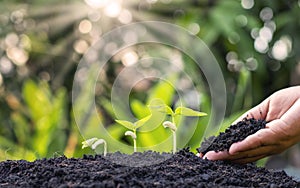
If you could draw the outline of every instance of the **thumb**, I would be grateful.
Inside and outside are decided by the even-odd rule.
[[[261,129],[254,134],[250,135],[243,140],[243,141],[232,144],[229,150],[229,154],[232,155],[237,154],[237,153],[249,150],[260,147],[261,146],[267,144],[266,142],[266,138],[270,137],[270,133],[269,129]]]

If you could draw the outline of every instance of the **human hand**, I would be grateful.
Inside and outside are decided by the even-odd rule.
[[[245,163],[252,162],[267,156],[280,153],[300,141],[300,86],[296,86],[281,90],[276,92],[261,103],[247,112],[235,122],[242,120],[245,116],[257,119],[264,119],[268,122],[265,128],[258,131],[254,134],[249,136],[245,139],[243,141],[232,144],[228,151],[217,152],[213,151],[209,151],[202,157],[211,160],[229,160],[238,163]]]

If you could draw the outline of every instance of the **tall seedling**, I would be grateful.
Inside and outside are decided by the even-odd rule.
[[[166,128],[170,128],[172,132],[173,136],[173,153],[177,152],[176,151],[177,144],[176,143],[176,134],[177,128],[175,120],[176,115],[177,116],[184,116],[195,117],[206,116],[207,114],[203,112],[196,111],[192,109],[185,107],[181,106],[176,108],[174,112],[171,107],[170,107],[164,103],[159,99],[155,99],[150,103],[149,108],[151,109],[155,109],[159,111],[159,112],[166,113],[166,114],[171,116],[171,121],[164,121],[162,125]]]

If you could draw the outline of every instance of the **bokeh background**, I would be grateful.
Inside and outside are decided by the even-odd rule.
[[[72,85],[75,72],[82,55],[104,34],[117,27],[139,21],[162,21],[179,25],[201,38],[213,52],[221,68],[226,82],[227,98],[226,116],[222,126],[224,128],[246,110],[257,104],[275,91],[293,85],[300,85],[300,1],[292,0],[265,1],[243,0],[192,0],[188,1],[180,0],[74,0],[1,0],[0,6],[0,160],[15,159],[33,160],[37,158],[65,155],[69,157],[80,157],[85,153],[93,153],[90,149],[81,150],[81,143],[83,139],[75,123],[72,110]],[[99,113],[104,124],[112,136],[130,146],[131,141],[123,136],[125,129],[114,122],[115,117],[110,105],[110,91],[116,77],[122,68],[132,65],[142,58],[154,55],[169,54],[169,60],[181,64],[190,75],[203,93],[201,103],[201,111],[210,111],[210,101],[207,85],[201,75],[201,70],[197,69],[190,59],[180,52],[171,48],[151,46],[136,46],[126,49],[112,58],[101,74],[95,96]],[[151,97],[158,96],[171,106],[177,98],[173,88],[163,82],[152,80],[145,80],[132,89],[131,100],[132,111],[141,119],[143,107]],[[299,144],[284,153],[270,158],[266,164],[270,167],[287,168],[300,168],[300,149]],[[188,145],[193,149],[199,146],[209,116],[199,120],[200,125]],[[93,120],[89,120],[89,130],[93,132]],[[176,74],[173,79],[181,79]],[[107,49],[113,48],[113,43]],[[123,35],[130,38],[134,36]],[[184,80],[180,83],[185,84]]]

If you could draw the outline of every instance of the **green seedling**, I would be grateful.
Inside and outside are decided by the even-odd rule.
[[[170,128],[172,132],[173,136],[173,155],[176,151],[176,135],[177,127],[173,123],[169,121],[167,121],[163,122],[164,129],[165,128]]]
[[[137,137],[136,133],[137,129],[141,127],[150,119],[151,115],[147,116],[133,123],[134,122],[130,122],[125,120],[116,120],[116,122],[122,125],[131,131],[125,131],[125,136],[129,136],[133,139],[134,147],[134,151],[135,153],[137,151],[137,147],[136,142]]]
[[[104,146],[104,154],[102,155],[106,156],[107,152],[107,144],[105,140],[104,139],[92,138],[87,140],[86,140],[82,142],[82,149],[83,149],[87,147],[91,147],[94,151],[95,150],[97,146],[103,144]]]
[[[173,134],[173,154],[174,152],[175,154],[177,145],[176,144],[176,133],[177,129],[175,121],[175,117],[178,116],[184,116],[195,117],[206,116],[207,114],[203,112],[196,111],[192,109],[185,107],[181,106],[176,108],[174,112],[171,107],[165,104],[162,100],[158,99],[154,99],[150,104],[148,108],[153,109],[171,116],[171,121],[167,121],[163,122],[163,126],[166,128],[170,128]]]

